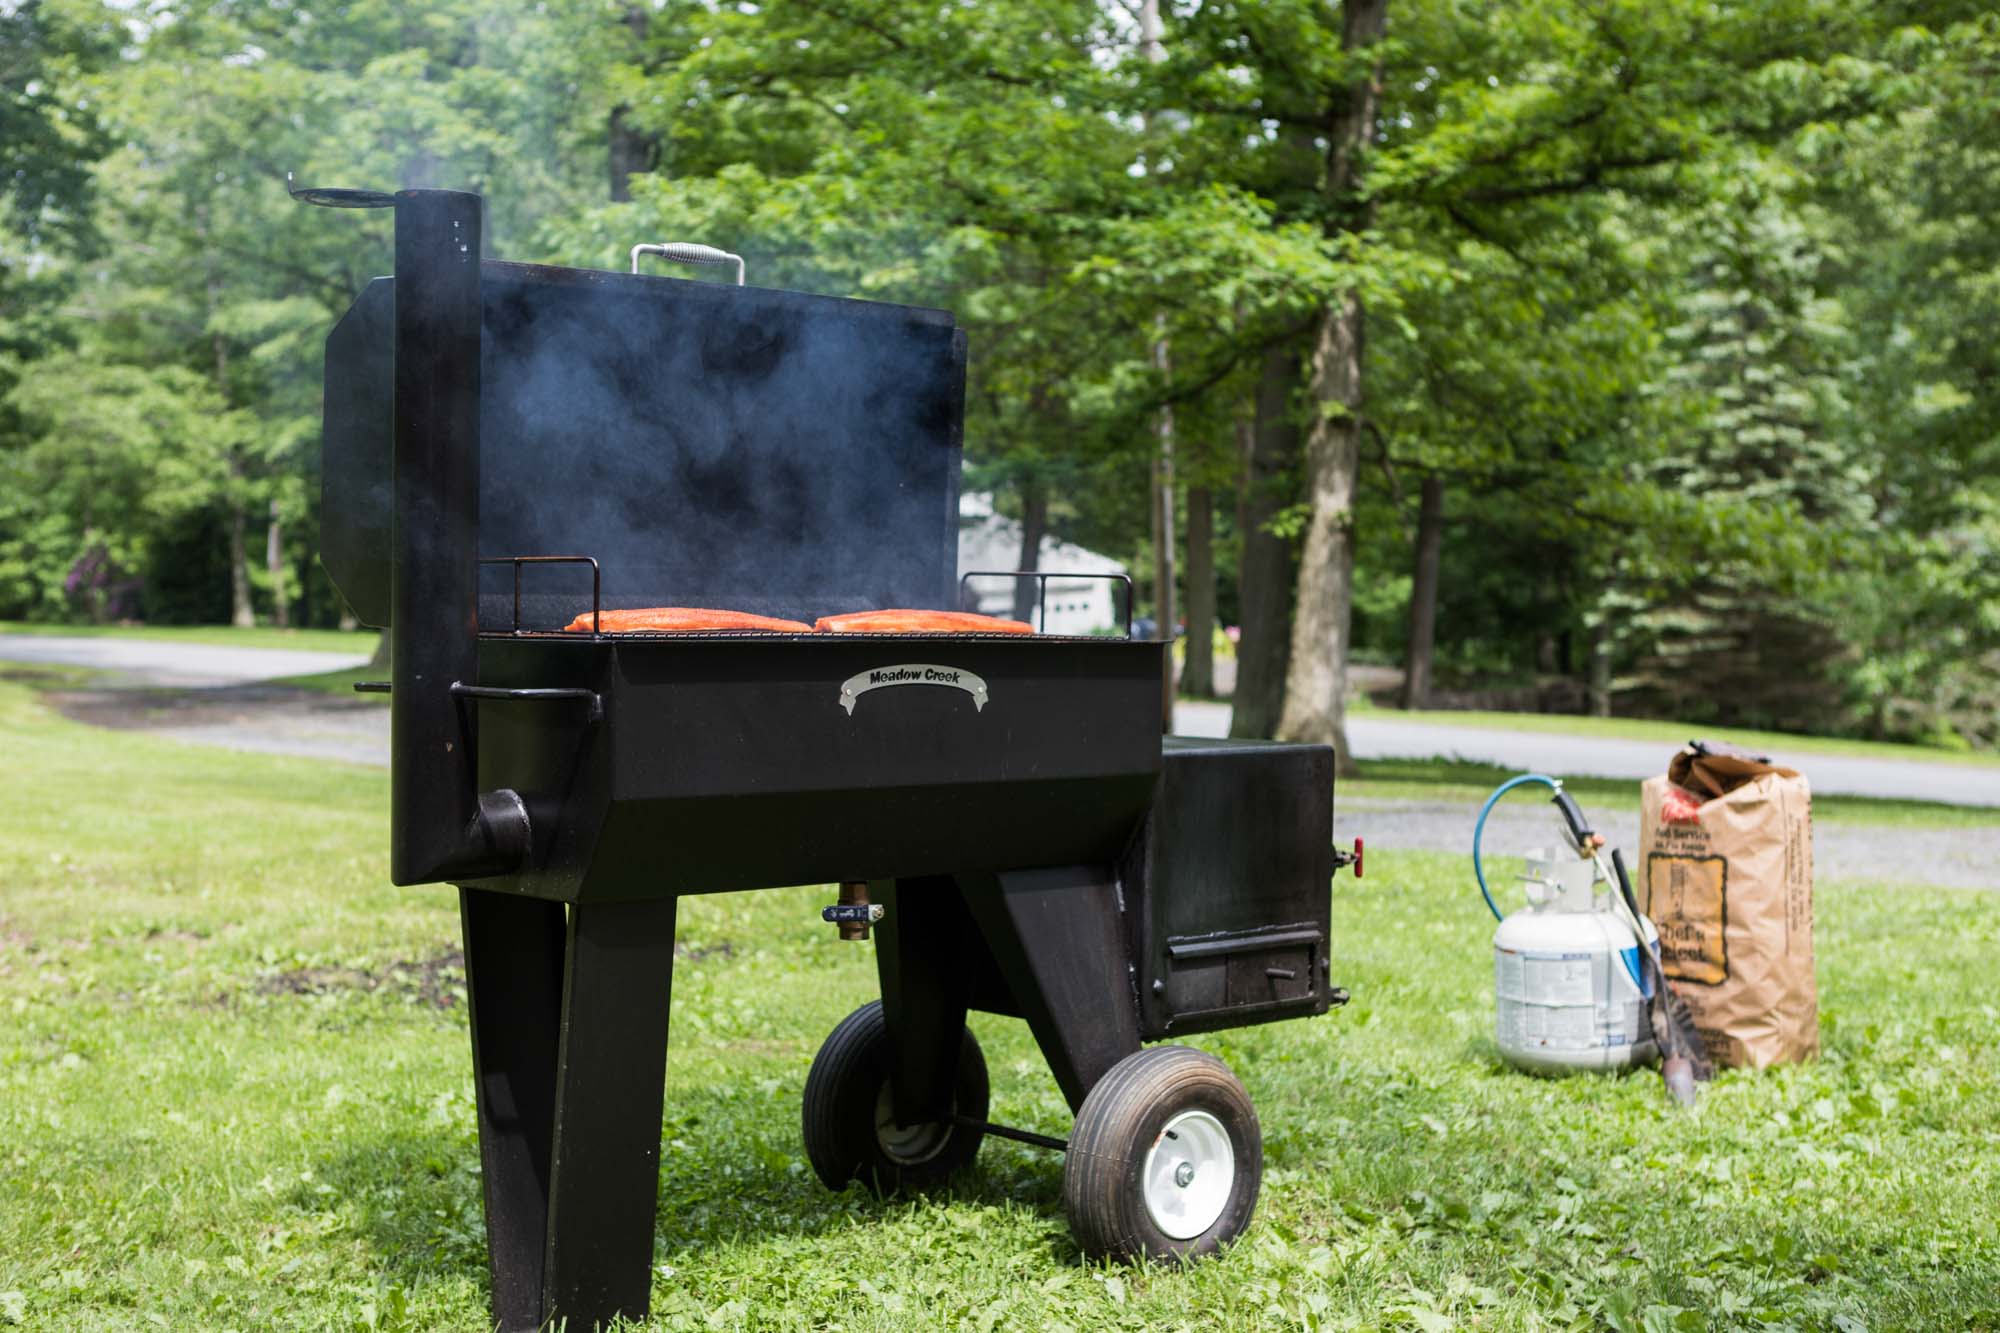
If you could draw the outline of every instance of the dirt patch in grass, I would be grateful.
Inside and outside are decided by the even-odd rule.
[[[74,686],[86,679],[90,673],[80,668],[13,664],[0,665],[0,682],[19,684],[40,689],[68,687]]]
[[[196,688],[138,687],[57,690],[48,694],[48,702],[63,715],[75,721],[111,729],[136,730],[266,722],[274,716],[309,718],[339,717],[353,713],[371,716],[377,706],[363,696],[339,695],[282,685],[258,684]]]
[[[702,962],[712,958],[727,959],[734,957],[735,949],[731,941],[723,940],[707,945],[693,946],[677,941],[674,948],[675,960],[681,962]]]
[[[464,952],[455,950],[426,959],[396,960],[378,968],[332,965],[298,967],[263,975],[253,987],[256,994],[270,996],[318,996],[348,992],[383,993],[399,996],[429,1008],[450,1009],[459,1005],[465,985]]]
[[[455,949],[426,959],[395,960],[379,967],[343,965],[302,966],[264,974],[253,986],[254,993],[263,996],[319,996],[343,993],[383,993],[407,999],[428,1008],[449,1009],[459,1006],[466,988],[464,951]],[[677,962],[696,962],[734,957],[734,945],[726,940],[696,947],[677,942],[674,952]],[[10,938],[0,932],[0,944]]]
[[[12,977],[14,968],[13,956],[17,954],[25,958],[34,950],[31,937],[8,918],[0,915],[0,977]]]

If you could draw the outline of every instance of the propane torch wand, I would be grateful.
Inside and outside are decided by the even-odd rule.
[[[1606,868],[1601,850],[1605,840],[1594,832],[1574,799],[1558,785],[1553,798],[1578,853],[1595,862],[1599,871],[1612,885],[1640,947],[1641,966],[1650,985],[1652,1026],[1661,1049],[1663,1086],[1676,1103],[1685,1107],[1694,1107],[1697,1097],[1696,1082],[1709,1080],[1713,1072],[1684,1004],[1667,982],[1656,939],[1648,939],[1622,854],[1615,847],[1610,854],[1611,867]]]

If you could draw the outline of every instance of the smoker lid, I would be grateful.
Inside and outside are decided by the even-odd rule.
[[[956,530],[966,344],[948,311],[643,275],[486,261],[482,266],[483,325],[480,555],[589,554],[601,563],[603,606],[720,605],[791,619],[892,606],[955,607]],[[327,339],[321,559],[363,622],[383,625],[389,617],[394,282],[375,279]],[[554,568],[536,571],[522,587],[522,624],[554,629],[588,606],[588,578]],[[511,573],[489,566],[481,575],[481,625],[505,626],[511,613]]]

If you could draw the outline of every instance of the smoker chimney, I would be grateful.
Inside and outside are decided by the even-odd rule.
[[[480,439],[482,199],[476,193],[408,189],[395,195],[394,521],[390,629],[392,645],[391,741],[399,759],[391,774],[391,879],[399,886],[501,873],[517,867],[527,848],[526,809],[513,793],[477,794],[476,727],[452,686],[476,683]]]

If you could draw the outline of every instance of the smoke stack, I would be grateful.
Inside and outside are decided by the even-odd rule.
[[[526,810],[512,793],[477,794],[476,729],[451,687],[476,683],[482,319],[481,268],[482,200],[476,193],[408,189],[395,195],[393,553],[390,632],[392,643],[391,741],[400,761],[391,768],[391,879],[399,886],[502,873],[517,866],[527,847]]]

